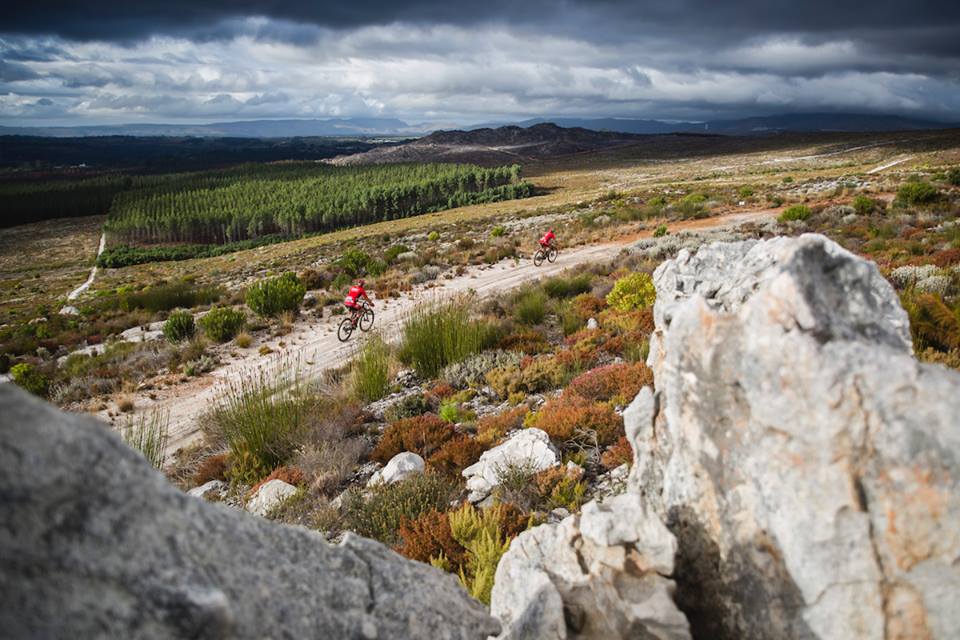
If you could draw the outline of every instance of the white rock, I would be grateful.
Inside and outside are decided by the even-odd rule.
[[[273,479],[263,484],[246,504],[246,510],[260,516],[264,516],[271,510],[281,504],[297,492],[296,487],[278,479]]]
[[[593,329],[597,329],[599,328],[599,324],[597,320],[592,317],[588,319],[587,324],[587,328],[593,330]]]
[[[221,480],[210,480],[204,484],[190,489],[186,494],[203,499],[211,499],[216,500],[221,498],[227,493],[229,486],[227,483]]]
[[[403,480],[415,474],[423,473],[425,467],[425,463],[422,457],[415,453],[411,452],[401,452],[391,458],[387,464],[381,469],[377,470],[368,481],[367,486],[371,487],[377,484],[392,484]]]
[[[559,465],[559,454],[550,442],[549,436],[543,430],[532,428],[518,431],[501,444],[483,453],[479,461],[463,470],[462,474],[467,480],[466,484],[472,502],[480,502],[500,481],[500,475],[505,468],[517,465],[528,465],[531,471],[539,471],[554,467]]]

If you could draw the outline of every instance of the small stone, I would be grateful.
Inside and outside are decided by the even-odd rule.
[[[423,473],[425,467],[425,463],[422,457],[415,453],[411,452],[402,452],[392,457],[388,463],[381,469],[375,472],[367,482],[367,486],[371,487],[378,484],[393,484],[401,481],[415,474]]]
[[[281,504],[297,492],[297,487],[278,479],[273,479],[263,484],[246,504],[246,510],[250,512],[263,517],[273,509]]]

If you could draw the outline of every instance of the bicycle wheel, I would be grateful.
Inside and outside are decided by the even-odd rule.
[[[535,253],[533,259],[534,264],[539,267],[543,262],[546,257],[542,249],[538,249]]]
[[[342,342],[346,342],[352,334],[354,327],[351,318],[344,318],[341,322],[338,328],[338,339]]]
[[[374,323],[375,315],[372,309],[366,308],[362,314],[359,321],[359,326],[361,330],[365,332],[369,331],[372,327]]]
[[[546,255],[547,260],[551,263],[555,262],[558,256],[558,250],[554,248],[550,248],[547,252],[547,257]]]

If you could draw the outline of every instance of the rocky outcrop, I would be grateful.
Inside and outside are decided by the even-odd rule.
[[[620,495],[603,504],[592,502],[585,505],[580,516],[569,516],[558,524],[538,526],[519,535],[498,564],[490,611],[505,624],[501,640],[560,640],[568,638],[685,640],[690,637],[688,622],[673,602],[674,583],[668,577],[673,571],[676,540],[656,516],[648,513],[636,496]]]
[[[180,493],[106,427],[89,418],[64,414],[9,385],[2,385],[0,395],[0,555],[0,636],[16,638],[267,638],[483,638],[500,628],[479,603],[469,598],[453,575],[404,559],[378,543],[347,534],[340,546],[328,545],[320,535],[306,529],[280,525]]]
[[[629,488],[637,498],[660,515],[677,538],[677,599],[698,638],[949,638],[960,628],[960,609],[954,605],[960,590],[960,465],[960,375],[940,367],[920,364],[912,357],[907,318],[894,292],[875,267],[821,236],[806,235],[799,238],[709,245],[694,255],[686,251],[656,269],[655,329],[648,363],[654,370],[657,388],[643,390],[625,414],[626,428],[636,454]]]

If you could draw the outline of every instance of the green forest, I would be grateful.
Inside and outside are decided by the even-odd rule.
[[[236,243],[276,235],[291,237],[421,214],[474,203],[532,196],[533,186],[521,180],[519,165],[488,168],[473,165],[413,164],[343,167],[308,162],[247,166],[228,171],[173,175],[164,180],[146,180],[136,188],[115,194],[105,227],[112,242],[133,244],[186,243],[213,245]]]

